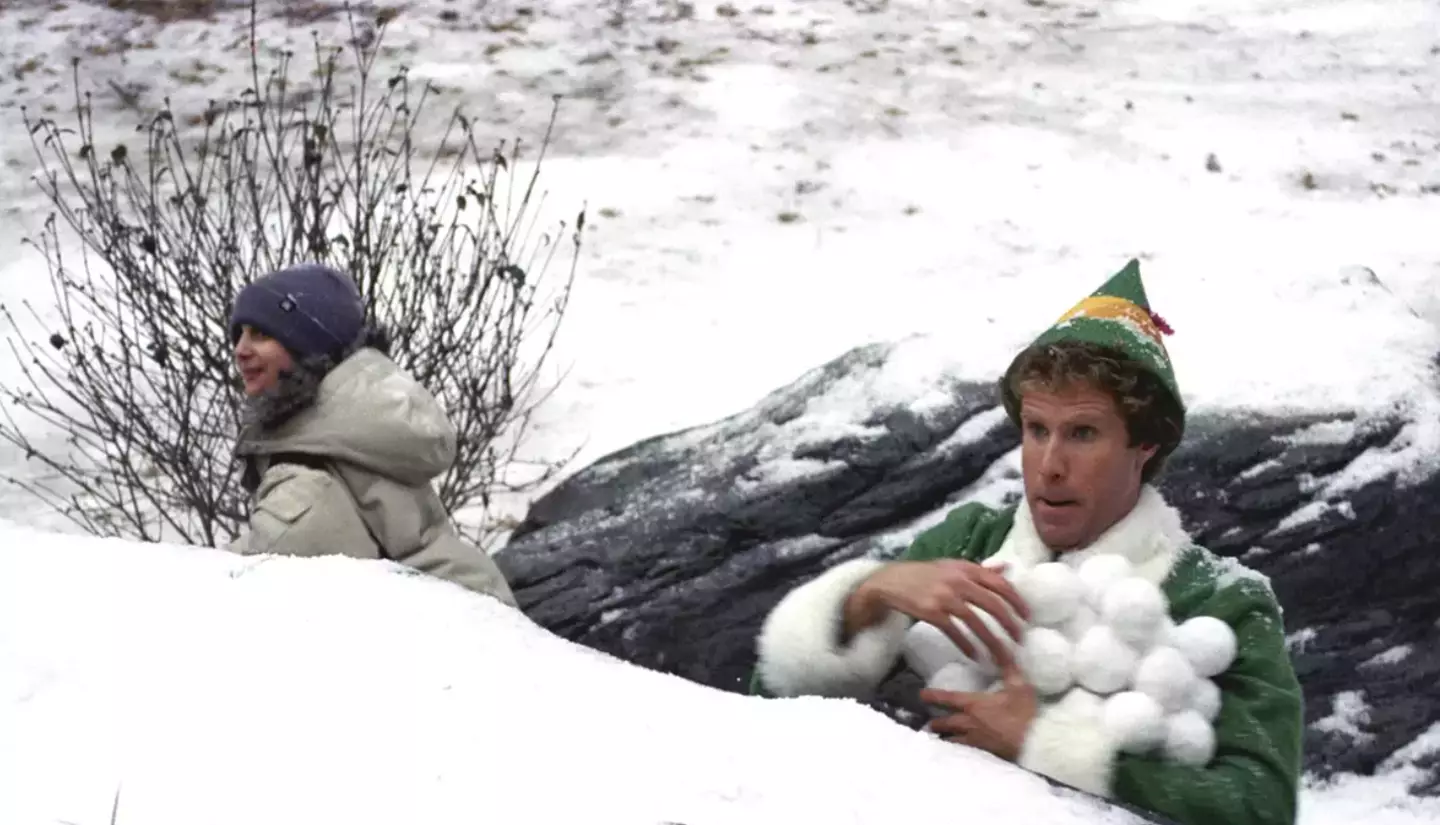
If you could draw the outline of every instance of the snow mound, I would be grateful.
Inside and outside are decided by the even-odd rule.
[[[0,524],[0,736],[26,759],[8,760],[0,779],[0,820],[15,825],[62,822],[117,823],[443,823],[506,822],[725,823],[1019,821],[1082,823],[1133,821],[1129,815],[1066,791],[1000,761],[902,728],[857,703],[823,699],[769,700],[726,693],[619,661],[563,640],[493,601],[386,564],[345,559],[240,558],[219,551],[44,534]],[[866,782],[836,782],[862,766]]]
[[[385,564],[344,559],[247,559],[212,550],[126,543],[37,532],[0,520],[0,740],[23,758],[0,759],[0,821],[10,825],[143,825],[258,823],[598,823],[996,822],[1119,823],[1135,818],[993,759],[905,729],[852,702],[817,698],[769,700],[727,693],[638,667],[563,640],[492,601]],[[1436,821],[1440,806],[1407,793],[1412,761],[1434,747],[1425,736],[1376,776],[1306,783],[1299,808],[1302,825],[1340,825],[1358,820],[1407,825]],[[865,782],[834,782],[863,768]]]

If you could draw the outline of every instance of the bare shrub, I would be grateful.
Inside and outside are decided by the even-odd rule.
[[[493,493],[544,483],[560,465],[537,463],[521,481],[512,478],[531,413],[543,394],[538,380],[569,300],[584,220],[537,228],[538,176],[556,116],[553,108],[530,175],[518,172],[522,146],[480,147],[467,117],[457,108],[439,131],[419,127],[432,90],[401,70],[379,77],[375,60],[386,19],[350,23],[351,43],[341,48],[315,43],[314,67],[286,52],[265,57],[251,4],[251,88],[189,117],[166,107],[138,128],[134,143],[98,146],[90,98],[75,64],[75,104],[68,123],[24,115],[40,165],[39,180],[54,209],[32,244],[47,260],[53,307],[25,306],[41,340],[9,341],[23,372],[15,385],[0,386],[7,407],[0,419],[0,435],[40,466],[18,483],[92,534],[215,545],[235,537],[249,514],[231,454],[242,407],[226,334],[230,302],[244,283],[275,268],[302,261],[322,260],[354,274],[375,321],[391,331],[394,359],[439,398],[460,433],[457,461],[436,486],[447,508],[489,507]],[[561,246],[571,246],[564,279],[546,284],[543,277]]]

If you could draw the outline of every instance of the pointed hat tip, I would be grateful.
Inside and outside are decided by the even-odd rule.
[[[1148,310],[1149,306],[1140,270],[1139,259],[1131,258],[1123,268],[1109,277],[1104,284],[1091,294],[1098,296],[1110,296],[1123,298]]]
[[[1174,330],[1165,319],[1153,310],[1149,305],[1140,271],[1140,262],[1138,258],[1131,258],[1117,275],[1116,279],[1134,279],[1134,288],[1138,298],[1137,302],[1150,316],[1156,327],[1163,335],[1168,336],[1174,335]]]

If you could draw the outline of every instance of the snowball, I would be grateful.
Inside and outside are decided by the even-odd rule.
[[[952,621],[973,644],[979,656],[974,662],[940,629],[924,622],[917,622],[907,631],[902,649],[902,654],[908,667],[926,681],[949,663],[960,662],[977,666],[981,672],[991,676],[1000,673],[987,647],[964,622],[952,617]],[[983,609],[971,608],[991,631],[1013,654],[1020,645],[1001,624]],[[1016,617],[1023,627],[1024,622]]]
[[[1157,586],[1143,579],[1133,577],[1115,582],[1105,593],[1102,600],[1101,613],[1102,620],[1111,627],[1121,640],[1140,650],[1146,649],[1154,643],[1167,615],[1168,606],[1165,597]]]
[[[1088,630],[1075,647],[1072,659],[1072,665],[1076,683],[1098,694],[1109,694],[1125,688],[1129,683],[1139,662],[1139,654],[1133,648],[1121,641],[1111,629],[1104,625],[1097,625]]]
[[[992,557],[981,562],[981,566],[1000,573],[1002,577],[1014,587],[1027,570],[1021,567],[1017,567],[1013,561],[999,560]]]
[[[1151,696],[1168,713],[1179,712],[1188,706],[1197,677],[1193,668],[1179,651],[1170,647],[1161,646],[1155,648],[1143,657],[1135,671],[1133,684],[1136,690]]]
[[[962,692],[983,692],[989,685],[991,680],[970,662],[953,662],[944,666],[927,681],[927,687],[940,690]]]
[[[1010,563],[1005,560],[992,556],[981,562],[981,566],[987,569],[996,570],[1008,581],[1014,582],[1020,572],[1015,565]],[[998,569],[1002,567],[1003,565],[1004,569]]]
[[[1217,717],[1222,705],[1222,696],[1219,686],[1209,679],[1197,678],[1191,692],[1188,705],[1190,709],[1195,710],[1208,722],[1213,723]]]
[[[1160,705],[1148,695],[1135,691],[1125,691],[1113,695],[1104,701],[1102,717],[1104,727],[1119,749],[1128,753],[1141,754],[1148,752],[1162,744],[1167,734],[1166,718]]]
[[[1153,645],[1161,645],[1173,647],[1179,647],[1174,642],[1174,633],[1177,626],[1171,617],[1167,614],[1161,621],[1161,625],[1153,641]]]
[[[1050,562],[1037,565],[1026,572],[1016,580],[1015,587],[1031,610],[1031,620],[1034,624],[1046,627],[1054,627],[1062,624],[1072,616],[1082,599],[1082,584],[1077,574],[1066,565],[1058,562]]]
[[[1073,684],[1072,662],[1072,643],[1058,631],[1043,627],[1029,629],[1017,657],[1018,663],[1029,681],[1041,695],[1049,696],[1066,692]]]
[[[1070,690],[1055,703],[1056,707],[1062,707],[1083,717],[1102,718],[1105,700],[1094,693],[1081,687],[1075,687]]]
[[[993,676],[999,673],[999,668],[995,663],[987,645],[961,620],[952,617],[952,621],[972,643],[977,653],[977,658],[974,663],[986,674]],[[978,616],[991,632],[1013,655],[1019,644],[1001,624],[990,614],[982,609],[972,606],[972,611]],[[962,651],[959,655],[964,659],[964,655]],[[1023,626],[1024,622],[1017,617]]]
[[[1233,629],[1221,619],[1210,616],[1197,616],[1177,626],[1170,634],[1171,644],[1185,656],[1200,677],[1211,678],[1224,672],[1234,661],[1237,651],[1237,641]]]
[[[1077,575],[1082,584],[1085,599],[1095,608],[1099,609],[1104,594],[1114,583],[1131,576],[1132,568],[1128,560],[1121,556],[1110,554],[1094,555],[1080,564]]]
[[[1088,630],[1099,622],[1099,616],[1095,609],[1085,603],[1081,603],[1069,620],[1062,625],[1059,629],[1064,636],[1073,642],[1080,640]]]
[[[903,649],[903,657],[908,668],[914,672],[923,680],[927,682],[946,665],[957,662],[969,662],[968,657],[939,629],[927,623],[917,621],[906,633]]]
[[[1166,732],[1162,747],[1163,753],[1168,760],[1185,766],[1202,767],[1209,763],[1216,750],[1215,734],[1211,725],[1195,710],[1187,710],[1169,717],[1166,723]]]

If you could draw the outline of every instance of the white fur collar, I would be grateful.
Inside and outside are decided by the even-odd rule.
[[[1145,484],[1134,509],[1087,547],[1062,554],[1060,560],[1074,567],[1093,555],[1112,554],[1123,556],[1133,565],[1136,574],[1158,585],[1167,577],[1178,554],[1193,542],[1181,524],[1180,516],[1154,487]],[[986,561],[987,566],[1006,561],[1013,569],[1022,570],[1056,559],[1054,552],[1044,545],[1035,529],[1028,502],[1023,499],[1016,510],[1013,526],[997,552]]]

